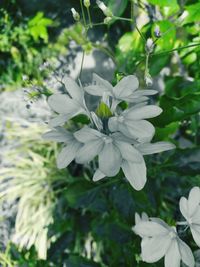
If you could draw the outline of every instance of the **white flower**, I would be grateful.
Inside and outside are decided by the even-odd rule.
[[[110,131],[113,132],[119,131],[129,138],[133,138],[140,142],[151,140],[155,133],[155,129],[151,123],[143,119],[145,119],[152,118],[158,116],[162,111],[162,109],[156,106],[152,105],[145,106],[133,107],[122,112],[119,116],[111,117],[108,122],[108,126]]]
[[[48,132],[43,135],[43,137],[44,139],[53,141],[67,143],[67,146],[64,147],[58,155],[57,158],[57,167],[60,169],[67,167],[74,159],[76,156],[78,151],[82,146],[82,144],[75,139],[73,134],[66,130],[60,127],[55,128],[57,129]]]
[[[148,38],[146,44],[146,51],[149,53],[153,52],[154,44],[153,40],[151,39],[153,38]]]
[[[189,267],[194,267],[195,264],[193,255],[191,249],[187,245],[187,244],[180,239],[177,234],[175,227],[169,227],[163,220],[156,218],[151,219],[150,217],[150,221],[139,221],[133,229],[135,233],[139,235],[142,239],[141,246],[142,253],[141,254],[142,260],[148,263],[153,263],[159,261],[163,257],[165,257],[165,267],[180,267],[180,263],[181,261]]]
[[[136,211],[135,216],[135,224],[137,224],[143,221],[149,221],[149,218],[148,215],[144,212],[143,211],[141,217]]]
[[[197,245],[200,247],[200,188],[198,187],[193,187],[190,192],[187,200],[185,197],[181,197],[179,205],[180,205],[180,210],[182,214],[186,220],[187,221],[186,224],[189,225],[193,238]]]
[[[130,75],[121,79],[117,85],[113,87],[109,82],[103,79],[96,74],[93,74],[93,85],[88,86],[84,88],[86,92],[92,95],[98,96],[102,96],[105,92],[110,96],[112,97],[113,103],[113,107],[112,109],[113,111],[119,102],[124,101],[135,103],[143,102],[149,99],[145,96],[153,95],[157,93],[157,91],[153,90],[137,90],[139,86],[139,82],[136,76],[132,75]]]
[[[90,161],[98,155],[99,169],[95,173],[93,179],[94,181],[98,181],[106,176],[111,177],[116,175],[119,171],[121,167],[127,179],[133,187],[137,190],[141,190],[144,186],[146,182],[146,167],[145,162],[142,155],[146,153],[147,154],[151,154],[170,149],[174,148],[174,146],[167,142],[163,142],[156,144],[141,144],[136,147],[133,146],[134,141],[126,137],[119,133],[115,133],[107,135],[89,127],[85,126],[85,127],[78,131],[74,135],[78,141],[84,143],[83,147],[78,151],[75,159],[77,163],[86,163]]]
[[[62,125],[67,121],[73,117],[79,114],[88,114],[88,112],[85,104],[84,95],[84,91],[77,85],[75,81],[70,78],[65,78],[63,82],[65,85],[67,91],[70,96],[66,94],[59,94],[61,93],[51,95],[48,99],[48,102],[49,106],[56,112],[60,114],[56,116],[56,117],[51,120],[50,119],[49,125],[52,127],[56,127]]]

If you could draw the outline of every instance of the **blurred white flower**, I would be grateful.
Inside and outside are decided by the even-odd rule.
[[[198,187],[193,187],[190,192],[187,200],[185,197],[181,197],[179,205],[180,205],[180,210],[182,214],[186,220],[186,224],[189,226],[194,240],[199,247],[200,247],[200,188]]]
[[[162,109],[156,106],[152,105],[144,105],[146,106],[133,107],[126,110],[119,115],[120,116],[111,117],[108,122],[109,131],[114,132],[118,131],[122,132],[126,137],[133,138],[139,142],[143,142],[146,141],[151,140],[155,133],[155,129],[151,123],[143,119],[145,119],[152,118],[158,116],[162,111]]]
[[[59,94],[61,93],[51,95],[48,99],[48,103],[51,108],[57,113],[59,114],[49,121],[49,125],[52,127],[56,127],[62,125],[67,121],[73,117],[79,114],[85,114],[87,115],[88,113],[84,98],[84,93],[83,89],[78,86],[75,81],[70,78],[64,78],[63,82],[69,95],[65,94]]]
[[[136,211],[135,216],[135,224],[137,224],[143,221],[149,221],[149,219],[148,215],[144,212],[142,212],[141,217]]]
[[[148,38],[146,42],[146,49],[147,53],[152,53],[154,48],[154,43],[152,39],[153,38]]]
[[[104,92],[105,93],[112,97],[113,105],[112,111],[114,111],[116,106],[122,101],[125,101],[135,103],[139,103],[148,100],[147,96],[156,94],[158,92],[154,90],[137,90],[139,86],[139,82],[136,76],[132,75],[127,76],[123,78],[118,82],[116,86],[113,87],[109,82],[103,79],[96,74],[93,74],[93,85],[88,86],[84,88],[86,92],[92,95],[99,96],[103,96]]]
[[[62,142],[67,144],[68,145],[64,147],[58,155],[57,158],[57,167],[60,169],[67,167],[75,158],[79,149],[82,147],[82,144],[75,139],[73,134],[70,132],[60,127],[55,128],[57,129],[48,132],[43,135],[43,137],[44,139],[58,142]]]
[[[191,250],[188,245],[179,238],[176,231],[176,228],[168,226],[165,222],[158,218],[149,219],[151,221],[146,221],[142,220],[137,223],[136,224],[133,229],[135,233],[139,235],[142,238],[141,247],[142,252],[141,253],[142,260],[148,263],[153,263],[159,261],[163,257],[165,257],[164,264],[165,262],[165,267],[180,267],[181,261],[189,267],[194,267],[195,263],[193,255]]]

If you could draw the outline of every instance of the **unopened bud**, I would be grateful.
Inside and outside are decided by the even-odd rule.
[[[96,2],[99,8],[101,9],[105,16],[109,17],[113,17],[113,13],[112,12],[102,1],[98,0]]]
[[[114,18],[110,17],[106,17],[104,20],[105,25],[106,24],[109,24],[112,20]]]
[[[160,28],[159,25],[156,25],[155,30],[154,28],[154,33],[155,37],[160,38],[161,36]]]
[[[90,0],[84,0],[84,6],[87,8],[91,7],[90,6]]]
[[[146,44],[146,51],[149,53],[153,52],[154,44],[153,40],[150,38],[148,38]]]
[[[147,86],[152,86],[153,82],[152,78],[149,72],[146,72],[145,75],[145,82]]]
[[[71,8],[72,15],[75,21],[79,21],[80,20],[80,16],[78,12],[74,9],[76,8]]]

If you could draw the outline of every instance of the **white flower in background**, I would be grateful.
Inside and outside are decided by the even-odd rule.
[[[63,82],[69,95],[65,94],[59,94],[61,93],[51,95],[48,99],[48,103],[49,105],[53,110],[59,114],[59,115],[54,116],[56,117],[51,120],[50,119],[49,125],[52,127],[56,127],[62,125],[67,121],[73,117],[79,114],[86,114],[87,116],[88,112],[85,103],[84,97],[84,93],[83,89],[78,86],[75,81],[70,78],[64,78]]]
[[[141,143],[137,148],[132,145],[133,141],[129,139],[118,133],[107,135],[98,131],[85,126],[85,127],[75,133],[74,135],[78,141],[84,144],[82,148],[78,151],[75,159],[77,163],[81,163],[83,164],[89,162],[93,159],[98,155],[99,168],[94,175],[93,180],[96,181],[101,179],[106,176],[111,177],[116,175],[119,171],[121,167],[127,179],[133,187],[137,190],[141,190],[144,186],[146,182],[146,167],[145,162],[143,158],[143,153],[151,154],[167,150],[174,148],[174,146],[167,142],[163,142],[156,144],[146,144],[143,148]]]
[[[162,111],[162,109],[156,106],[152,105],[144,105],[146,106],[133,107],[128,109],[123,112],[118,116],[111,117],[108,122],[108,126],[110,131],[113,132],[119,131],[129,138],[133,138],[140,142],[142,141],[151,140],[155,133],[155,129],[151,123],[143,119],[145,119],[152,118],[158,116]]]
[[[143,221],[149,221],[149,219],[148,215],[144,212],[142,212],[141,217],[136,211],[135,216],[135,224],[137,224]]]
[[[67,144],[68,145],[64,147],[58,155],[57,158],[57,167],[60,169],[67,167],[74,159],[76,157],[77,153],[82,146],[82,144],[75,139],[73,134],[70,132],[60,127],[55,128],[57,129],[48,132],[43,135],[43,137],[44,139],[58,142],[62,142]]]
[[[154,43],[152,38],[148,38],[146,42],[146,50],[148,53],[152,53],[154,48]]]
[[[186,224],[189,226],[194,240],[199,247],[200,247],[200,188],[198,187],[193,187],[190,192],[187,200],[185,197],[181,197],[179,205],[180,205],[180,210],[182,214],[186,220]]]
[[[113,87],[109,82],[103,79],[96,74],[93,74],[93,85],[88,86],[84,88],[86,92],[92,95],[99,96],[103,96],[104,92],[105,93],[112,97],[113,105],[112,111],[114,111],[116,106],[122,101],[125,101],[133,103],[139,103],[148,100],[147,96],[156,94],[158,92],[154,90],[137,90],[139,86],[139,82],[136,76],[132,75],[127,76],[121,79],[117,85]]]
[[[194,267],[195,265],[194,258],[191,250],[188,245],[179,238],[176,231],[175,227],[168,226],[165,222],[158,218],[150,218],[150,221],[139,220],[133,228],[134,232],[142,238],[141,247],[142,253],[141,251],[141,256],[143,261],[149,263],[153,263],[159,261],[163,257],[165,257],[164,261],[165,267],[180,267],[181,261],[189,267]]]

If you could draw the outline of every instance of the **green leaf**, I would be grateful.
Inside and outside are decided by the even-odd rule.
[[[149,3],[154,5],[165,6],[177,6],[178,4],[177,5],[177,0],[148,0]]]
[[[68,259],[66,261],[66,266],[69,267],[100,267],[100,265],[99,264],[84,258],[84,257],[74,255],[70,255]]]
[[[189,94],[179,99],[172,99],[165,95],[161,97],[160,102],[160,106],[163,110],[163,112],[160,116],[156,118],[151,120],[156,126],[160,126],[162,127],[172,122],[179,121],[187,117],[200,111],[200,94],[196,93],[197,94]]]
[[[199,3],[193,4],[185,7],[185,8],[188,13],[188,14],[183,23],[184,24],[190,23],[193,22],[199,22],[200,20],[200,1]]]
[[[107,2],[108,6],[111,10],[114,15],[117,16],[121,16],[125,10],[128,3],[128,0],[108,0]]]
[[[169,124],[164,127],[160,128],[158,127],[156,128],[156,132],[154,138],[154,140],[159,141],[170,140],[170,136],[173,134],[175,134],[179,127],[179,122],[173,122]]]

